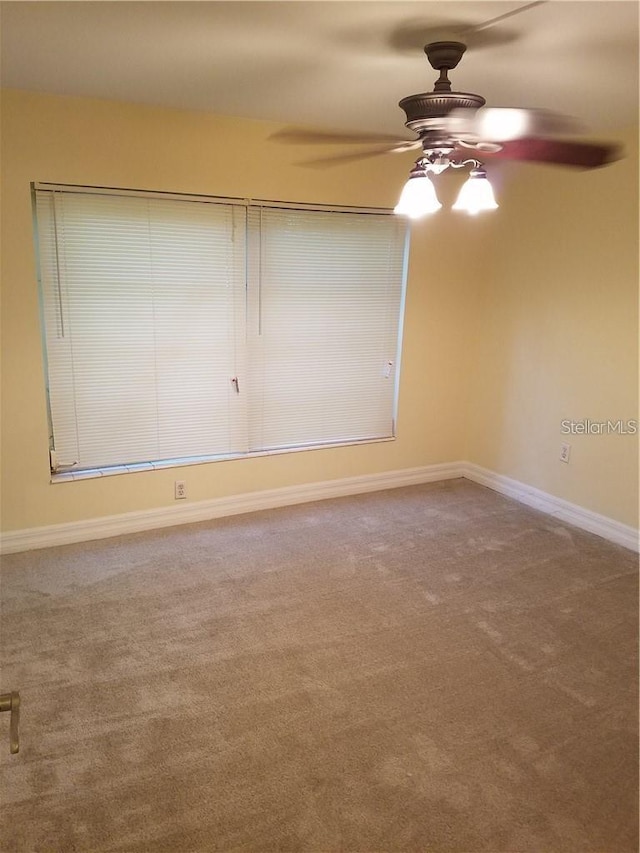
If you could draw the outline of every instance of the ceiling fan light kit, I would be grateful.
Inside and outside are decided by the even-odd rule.
[[[410,176],[403,189],[398,203],[393,212],[416,220],[443,207],[437,197],[435,187],[429,176],[429,171],[443,170],[440,165],[433,166],[424,158],[419,158],[411,171]],[[472,215],[482,212],[499,208],[491,185],[481,164],[475,160],[468,160],[460,163],[449,162],[444,168],[452,167],[457,168],[471,164],[473,166],[468,179],[463,185],[452,209],[466,212]]]
[[[399,103],[406,116],[405,126],[416,133],[423,153],[415,163],[394,212],[415,219],[437,210],[441,207],[429,174],[437,175],[450,168],[472,167],[452,209],[465,211],[472,215],[498,207],[482,161],[475,156],[520,160],[590,168],[606,164],[619,156],[615,146],[576,142],[554,139],[553,135],[577,132],[580,126],[571,118],[544,110],[488,108],[476,115],[486,102],[484,98],[477,94],[452,91],[447,72],[457,66],[467,47],[460,42],[447,41],[428,44],[424,49],[430,63],[440,74],[432,92],[413,95],[403,98]]]

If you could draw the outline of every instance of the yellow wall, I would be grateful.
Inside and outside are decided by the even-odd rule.
[[[492,221],[459,220],[455,232],[450,223],[456,215],[444,210],[437,217],[414,228],[408,291],[397,441],[223,462],[54,485],[49,482],[47,428],[31,218],[30,181],[42,181],[349,205],[393,206],[412,161],[411,155],[386,157],[321,171],[292,165],[294,160],[326,153],[267,141],[277,126],[266,123],[120,103],[6,91],[2,103],[2,527],[7,531],[173,505],[173,480],[186,479],[190,498],[195,501],[264,489],[458,460],[465,448],[467,389],[472,354],[468,349],[482,269],[486,265]],[[459,250],[458,238],[465,239],[465,252]],[[443,195],[455,190],[450,181]]]
[[[483,282],[481,322],[477,329],[477,351],[471,397],[472,427],[469,433],[468,455],[475,463],[622,522],[638,526],[638,435],[562,435],[561,423],[564,419],[600,421],[638,418],[638,166],[637,134],[612,136],[624,140],[627,156],[623,161],[589,173],[542,166],[510,164],[503,176],[500,239],[491,274]],[[558,461],[561,442],[572,444],[569,465]]]
[[[521,164],[491,166],[501,206],[496,213],[474,219],[448,210],[462,176],[444,174],[438,183],[443,210],[413,227],[406,314],[398,434],[396,442],[277,455],[53,485],[49,483],[47,427],[32,232],[29,182],[44,181],[334,204],[392,207],[412,161],[411,155],[393,155],[320,171],[294,165],[294,160],[334,153],[268,141],[275,124],[120,103],[10,91],[2,95],[2,526],[7,531],[173,505],[173,480],[185,478],[192,501],[290,485],[466,459],[627,524],[638,524],[638,441],[632,436],[561,436],[562,419],[637,418],[638,272],[638,176],[634,136],[628,136],[629,157],[619,164],[589,173]],[[557,460],[562,440],[573,444],[569,466]]]

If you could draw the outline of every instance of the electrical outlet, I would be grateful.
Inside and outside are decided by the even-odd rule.
[[[567,443],[562,443],[559,457],[560,461],[565,463],[569,463],[571,450],[571,445]]]
[[[179,480],[181,481],[175,481],[174,486],[174,496],[176,500],[185,499],[187,498],[187,494],[186,481]]]

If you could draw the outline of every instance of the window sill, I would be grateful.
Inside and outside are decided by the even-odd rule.
[[[253,458],[344,447],[353,447],[358,445],[384,443],[396,440],[394,435],[386,437],[325,444],[320,444],[298,447],[203,457],[191,457],[108,467],[51,473],[50,483],[55,484],[122,475],[198,465],[224,461],[232,461]]]

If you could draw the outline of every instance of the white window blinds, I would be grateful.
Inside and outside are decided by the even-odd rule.
[[[266,449],[388,437],[393,434],[394,399],[404,260],[404,226],[394,216],[263,208],[249,211],[250,231],[258,236],[250,280],[255,297],[249,363],[250,420],[249,433],[251,449]]]
[[[39,188],[35,192],[52,444],[60,467],[79,470],[167,460],[188,460],[392,437],[404,282],[405,223],[389,215],[251,206],[239,203]]]

